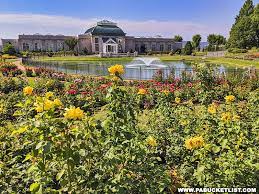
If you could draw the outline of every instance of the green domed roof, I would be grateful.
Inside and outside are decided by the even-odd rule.
[[[97,23],[97,26],[91,28],[86,31],[85,34],[87,34],[89,33],[93,35],[110,36],[125,36],[125,34],[121,28],[117,27],[116,23],[113,23],[109,21],[105,20],[102,21]]]

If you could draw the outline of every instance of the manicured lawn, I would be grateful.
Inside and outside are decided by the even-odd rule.
[[[197,63],[204,62],[215,64],[222,64],[230,66],[239,66],[237,67],[254,66],[258,68],[259,68],[259,61],[254,60],[254,61],[238,59],[229,58],[221,57],[217,58],[212,57],[208,58],[199,56],[179,56],[181,55],[171,56],[166,55],[162,56],[156,56],[159,58],[163,61],[180,61],[184,60]],[[78,57],[72,56],[64,56],[60,57],[43,57],[35,60],[46,61],[67,61],[71,62],[90,61],[105,61],[110,62],[114,61],[118,62],[122,61],[123,62],[129,62],[133,59],[132,57],[112,58],[101,58],[94,56],[82,56]]]
[[[80,57],[72,56],[62,56],[60,57],[44,57],[36,58],[36,60],[45,61],[67,61],[71,62],[86,61],[130,61],[134,58],[130,57],[113,58],[101,58],[94,56],[78,56]]]
[[[259,68],[259,61],[254,61],[238,59],[229,58],[221,57],[218,58],[214,57],[207,58],[192,56],[163,56],[159,58],[163,61],[173,61],[184,60],[194,62],[205,62],[213,64],[222,64],[230,66],[236,66],[240,67],[251,66],[257,66],[255,67]]]

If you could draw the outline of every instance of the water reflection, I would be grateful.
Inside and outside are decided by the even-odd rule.
[[[29,61],[25,61],[26,65],[46,68],[71,74],[93,75],[100,76],[104,76],[109,75],[108,71],[108,67],[118,63],[125,66],[125,73],[123,77],[126,79],[151,80],[159,70],[163,72],[163,76],[166,78],[171,74],[173,74],[175,78],[180,78],[183,72],[187,72],[194,75],[194,71],[192,67],[189,62],[180,61],[162,62],[162,66],[157,66],[157,65],[145,67],[146,66],[131,66],[133,62],[124,62],[120,61],[106,62],[100,61],[96,62],[57,62],[49,62]],[[215,66],[217,74],[221,74],[224,75],[234,73],[235,74],[239,73],[241,75],[248,70],[242,69],[237,69],[229,68],[222,66]]]

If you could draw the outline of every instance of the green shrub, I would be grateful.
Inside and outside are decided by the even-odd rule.
[[[236,54],[241,53],[246,53],[249,51],[246,49],[233,48],[229,48],[228,51],[228,52]]]

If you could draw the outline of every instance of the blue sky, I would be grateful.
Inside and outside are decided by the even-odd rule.
[[[115,21],[128,35],[141,36],[148,36],[161,35],[165,37],[171,37],[176,34],[181,34],[186,39],[190,39],[193,34],[200,33],[204,38],[210,33],[219,33],[227,36],[235,17],[245,0],[1,0],[0,5],[0,37],[5,38],[16,38],[18,34],[32,34],[36,33],[47,34],[54,34],[77,35],[83,33],[89,27],[95,24],[97,20],[106,19]],[[259,0],[254,0],[254,4],[259,3]]]

